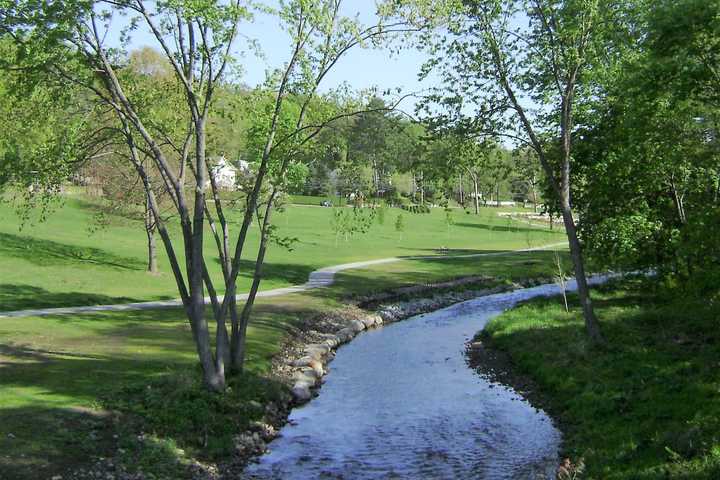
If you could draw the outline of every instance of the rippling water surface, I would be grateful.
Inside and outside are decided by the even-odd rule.
[[[535,409],[511,389],[494,384],[480,377],[465,364],[464,344],[493,317],[523,299],[556,292],[555,286],[544,286],[480,298],[364,333],[338,351],[319,396],[304,407],[295,409],[290,416],[291,423],[282,429],[280,437],[270,444],[270,452],[246,470],[247,478],[278,479],[514,479],[551,478],[558,461],[560,434],[546,414]]]

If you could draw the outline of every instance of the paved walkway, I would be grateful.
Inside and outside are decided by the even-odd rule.
[[[436,255],[401,257],[394,257],[349,263],[327,267],[311,272],[308,280],[305,284],[262,291],[258,292],[257,297],[261,298],[278,296],[327,287],[334,283],[335,274],[342,271],[408,260],[437,260],[497,256],[509,254],[542,250],[567,245],[563,242],[540,247],[501,252],[452,255]],[[0,318],[7,317],[19,317],[76,314],[99,312],[129,311],[181,307],[183,302],[179,300],[155,301],[106,305],[34,309],[0,312]],[[247,299],[248,294],[241,294],[236,297],[241,301]],[[209,297],[204,300],[209,304]]]

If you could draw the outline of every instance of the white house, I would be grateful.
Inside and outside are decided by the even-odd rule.
[[[210,173],[215,181],[219,189],[226,190],[236,190],[238,187],[237,182],[238,173],[243,174],[247,174],[250,170],[249,163],[242,160],[237,160],[234,164],[230,162],[223,156],[221,156],[216,165],[211,169]]]

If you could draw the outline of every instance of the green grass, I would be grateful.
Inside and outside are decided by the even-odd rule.
[[[64,206],[53,213],[45,222],[27,223],[22,230],[14,210],[7,203],[0,203],[0,298],[0,311],[57,306],[68,306],[176,298],[178,294],[161,244],[158,240],[160,273],[157,277],[145,273],[146,251],[144,230],[140,222],[117,216],[108,216],[108,227],[93,231],[96,206],[80,196],[65,198]],[[434,209],[430,215],[404,214],[406,227],[402,240],[393,227],[400,209],[388,209],[384,225],[375,224],[367,234],[352,237],[347,241],[336,239],[331,227],[332,209],[303,206],[290,206],[276,217],[278,235],[298,238],[293,251],[272,245],[266,259],[262,290],[303,283],[311,271],[324,266],[375,258],[432,254],[442,247],[452,250],[508,250],[562,241],[563,233],[529,227],[496,216],[497,209],[487,208],[478,216],[458,212],[454,214],[456,224],[448,229],[442,209]],[[246,253],[239,289],[243,292],[249,288],[252,259],[257,247],[257,234],[252,231]],[[221,284],[219,262],[211,260],[210,267],[217,284]],[[209,259],[214,259],[214,244],[209,232],[206,236],[206,249]],[[239,212],[230,212],[232,232],[237,233]],[[179,244],[175,251],[182,252],[179,235],[175,232]]]
[[[296,205],[305,205],[320,206],[322,202],[326,201],[330,201],[334,205],[341,206],[346,204],[345,198],[334,196],[324,196],[318,195],[314,196],[310,195],[289,195],[289,203]]]
[[[233,433],[260,413],[249,407],[249,400],[261,400],[278,394],[277,386],[263,377],[289,328],[305,318],[343,305],[348,297],[429,281],[439,281],[469,274],[497,275],[499,282],[534,274],[546,276],[552,273],[553,262],[547,251],[518,255],[503,255],[463,260],[409,261],[386,265],[390,269],[354,270],[344,272],[334,287],[269,299],[258,299],[249,331],[248,375],[233,382],[231,391],[220,396],[205,393],[199,388],[195,354],[187,321],[180,309],[77,315],[0,319],[0,453],[0,470],[9,478],[48,478],[72,466],[81,465],[94,456],[110,456],[122,450],[121,460],[163,478],[178,478],[177,464],[192,456],[212,459],[227,453]],[[206,442],[200,426],[206,419],[214,441]],[[109,411],[122,412],[121,421],[105,413]],[[142,442],[136,440],[140,431],[147,433]]]
[[[516,281],[527,278],[553,276],[555,258],[552,250],[540,251],[509,253],[487,251],[493,256],[474,258],[455,258],[451,257],[440,259],[408,260],[338,273],[336,277],[336,284],[317,293],[336,297],[350,293],[356,295],[378,292],[415,284],[429,283],[450,279],[468,277],[476,275],[485,275],[508,281]],[[563,256],[566,269],[570,266],[569,259]]]
[[[341,273],[334,287],[270,299],[259,299],[249,328],[247,374],[231,381],[231,389],[223,395],[212,395],[199,388],[196,357],[187,321],[181,309],[0,319],[0,478],[48,478],[104,455],[163,478],[179,478],[184,470],[177,466],[193,457],[212,460],[226,455],[232,447],[232,435],[262,413],[253,409],[251,400],[261,401],[281,394],[281,388],[266,377],[271,359],[292,327],[305,318],[343,305],[349,297],[420,283],[438,281],[471,275],[495,275],[498,283],[533,275],[548,276],[554,267],[550,251],[463,259],[411,260]],[[0,203],[0,311],[36,307],[109,303],[178,297],[163,252],[159,251],[161,275],[155,276],[145,273],[145,236],[140,222],[110,215],[107,228],[91,231],[97,207],[76,191],[46,222],[26,224],[22,230],[11,206]],[[497,217],[495,209],[486,209],[478,216],[455,212],[456,224],[448,230],[442,208],[426,216],[404,213],[406,228],[402,240],[393,227],[400,209],[389,209],[383,225],[375,224],[368,234],[337,241],[329,225],[333,209],[292,206],[276,217],[280,234],[299,238],[292,253],[276,246],[269,252],[264,289],[305,282],[311,270],[329,265],[390,256],[449,255],[467,253],[498,252],[563,241],[562,233],[526,227]],[[237,231],[238,212],[232,212],[233,230]],[[250,251],[257,247],[257,238],[250,237]],[[219,278],[219,267],[212,263],[213,274]],[[244,276],[240,287],[247,288],[248,278]],[[212,240],[207,236],[209,254]]]
[[[601,288],[595,294],[595,304],[607,343],[603,348],[588,345],[578,307],[566,314],[558,298],[533,301],[503,314],[488,325],[485,335],[494,346],[509,353],[518,371],[535,380],[552,414],[558,418],[564,434],[566,454],[574,460],[585,459],[587,479],[718,479],[720,474],[720,387],[718,317],[720,310],[716,300],[674,296],[646,281],[635,280]]]
[[[197,362],[189,327],[182,311],[177,309],[47,317],[8,318],[0,320],[0,386],[0,474],[0,478],[45,478],[62,473],[65,468],[86,462],[89,457],[116,454],[119,447],[125,450],[127,464],[162,472],[190,454],[209,458],[227,452],[232,445],[232,436],[251,420],[261,415],[248,406],[248,400],[261,400],[279,393],[272,381],[263,378],[289,327],[298,317],[313,313],[321,303],[309,296],[299,305],[289,298],[259,304],[248,332],[249,357],[246,376],[233,382],[227,395],[214,395],[203,391],[198,382]],[[139,432],[152,434],[155,447],[145,452],[146,445],[135,440]],[[209,445],[201,431],[206,420],[213,435]],[[108,409],[123,412],[123,422],[113,422]],[[171,446],[183,447],[180,455]]]

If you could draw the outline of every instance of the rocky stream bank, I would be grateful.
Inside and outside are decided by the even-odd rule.
[[[242,478],[242,473],[246,465],[267,451],[269,443],[278,436],[280,430],[287,422],[291,410],[310,401],[319,394],[337,349],[365,331],[475,298],[551,282],[548,278],[528,279],[518,283],[501,282],[491,277],[475,276],[441,283],[413,286],[351,299],[345,307],[303,319],[292,329],[272,363],[271,377],[287,386],[286,392],[265,405],[258,404],[254,406],[264,411],[263,419],[250,424],[248,429],[237,434],[234,439],[234,454],[224,462],[210,464],[194,461],[187,466],[187,478],[207,480],[232,479]],[[143,480],[153,477],[140,473],[129,473],[121,466],[109,459],[102,459],[94,465],[68,476],[53,478],[57,480],[68,478],[80,480],[98,479]],[[480,368],[481,358],[477,354],[480,343],[471,343],[471,367],[487,373],[487,369]]]

